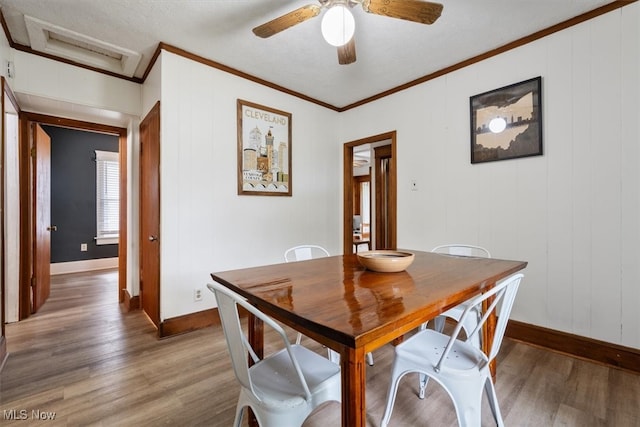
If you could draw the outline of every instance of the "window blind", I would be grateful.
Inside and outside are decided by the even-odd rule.
[[[96,151],[96,206],[97,218],[96,227],[97,231],[96,244],[113,244],[118,243],[119,227],[119,156],[117,152]]]

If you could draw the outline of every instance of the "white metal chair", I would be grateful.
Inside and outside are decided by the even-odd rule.
[[[491,258],[490,252],[485,248],[478,246],[463,244],[449,244],[437,246],[430,252],[442,253],[457,256],[463,256],[476,257]],[[458,322],[467,306],[463,303],[446,311],[434,319],[434,330],[442,332],[444,328],[446,318],[448,317]],[[466,334],[469,334],[475,327],[481,316],[480,307],[467,317],[462,325]],[[479,348],[481,344],[481,336],[479,334],[474,337],[473,343]],[[426,329],[426,323],[422,325],[422,329]]]
[[[341,382],[340,367],[314,352],[302,346],[290,343],[283,328],[272,319],[247,302],[243,297],[217,283],[206,285],[215,295],[224,332],[236,377],[241,385],[233,427],[240,427],[246,407],[252,408],[260,427],[299,427],[315,407],[327,401],[341,401]],[[282,340],[285,347],[260,360],[250,345],[241,325],[238,310],[238,304],[276,331]],[[249,354],[255,363],[249,368],[248,360]]]
[[[490,297],[495,297],[470,336],[482,333],[482,326],[495,309],[498,317],[491,348],[487,355],[470,342],[470,337],[463,341],[458,339],[463,322],[459,322],[451,336],[429,329],[422,330],[396,347],[391,380],[388,392],[386,407],[380,427],[386,427],[390,419],[399,383],[406,373],[417,372],[422,376],[432,378],[442,386],[452,399],[457,414],[458,422],[461,427],[476,427],[481,425],[481,409],[483,389],[487,394],[492,412],[498,426],[504,426],[490,370],[490,363],[497,355],[501,345],[513,303],[523,274],[518,273],[498,283],[490,290],[469,300],[462,317],[473,315],[472,311]]]
[[[298,246],[292,247],[286,250],[284,254],[284,258],[286,262],[291,262],[298,261],[307,260],[315,258],[326,257],[330,256],[329,252],[321,246],[317,245],[300,245]]]
[[[285,262],[290,262],[306,260],[330,256],[329,252],[321,246],[317,245],[299,245],[288,249],[285,251],[284,256]],[[340,359],[339,354],[328,348],[328,356],[331,361],[339,364]],[[367,360],[369,365],[374,366],[373,357],[371,353],[367,353]],[[296,344],[300,344],[303,335],[299,332],[296,339]]]
[[[486,248],[479,246],[464,244],[448,244],[444,245],[440,245],[433,248],[431,252],[439,253],[443,253],[452,255],[474,257],[478,257],[491,258],[491,254]]]
[[[299,245],[290,248],[285,251],[284,256],[285,262],[291,262],[307,260],[315,258],[319,258],[326,257],[330,256],[329,252],[321,246],[317,245]],[[301,344],[302,334],[298,332],[296,340],[296,344]],[[331,354],[329,354],[329,355],[331,359]]]

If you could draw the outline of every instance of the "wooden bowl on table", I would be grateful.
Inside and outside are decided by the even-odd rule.
[[[359,261],[363,266],[372,271],[379,272],[400,272],[405,270],[414,260],[415,256],[413,253],[405,251],[387,250],[373,250],[359,253],[357,255]]]

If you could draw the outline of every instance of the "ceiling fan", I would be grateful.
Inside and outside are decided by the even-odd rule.
[[[339,63],[344,65],[356,62],[355,43],[353,35],[355,28],[353,16],[349,10],[359,3],[365,12],[426,24],[433,24],[440,16],[443,8],[442,4],[420,0],[318,0],[320,5],[310,4],[299,8],[259,26],[253,29],[254,34],[263,38],[267,38],[293,26],[319,15],[323,8],[327,9],[323,17],[322,28],[323,35],[330,44],[337,46]]]

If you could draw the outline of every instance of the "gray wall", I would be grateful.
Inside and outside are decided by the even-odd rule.
[[[118,137],[114,136],[50,126],[42,126],[51,139],[51,224],[56,225],[58,230],[51,234],[51,263],[118,257],[118,245],[96,245],[94,238],[96,234],[96,175],[95,150],[118,152]],[[82,242],[87,244],[87,252],[80,251]]]

